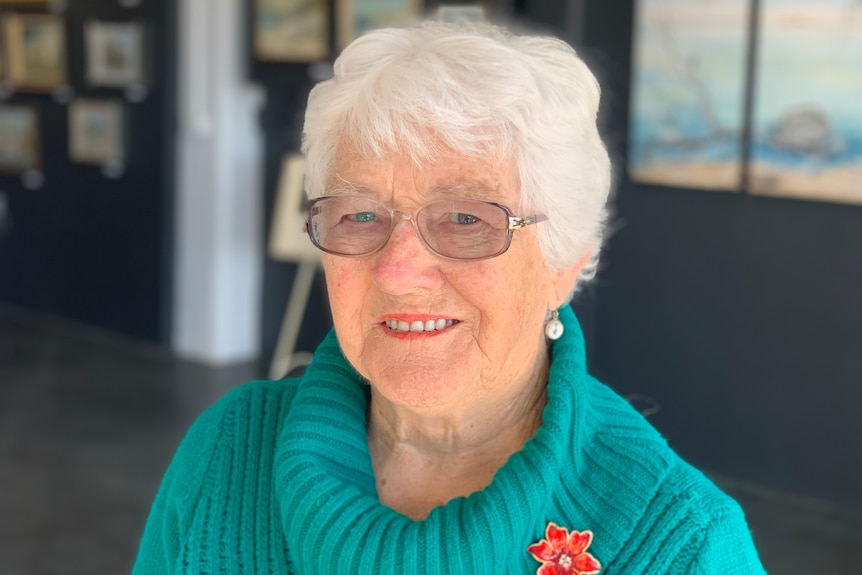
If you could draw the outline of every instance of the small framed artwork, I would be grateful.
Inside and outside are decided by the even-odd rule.
[[[4,14],[0,13],[0,83],[6,83],[8,80],[8,48],[6,38],[6,28],[4,20]]]
[[[488,9],[482,4],[457,4],[455,5],[442,3],[438,5],[433,13],[436,19],[446,22],[455,22],[463,20],[472,21],[482,21],[488,19]]]
[[[34,106],[22,104],[0,104],[0,161],[0,172],[7,174],[23,174],[32,170],[37,170],[41,168],[41,147],[39,110]]]
[[[355,39],[370,30],[389,26],[398,26],[413,22],[419,18],[422,13],[424,2],[420,0],[336,0],[337,12],[337,28],[339,49],[343,49]]]
[[[253,37],[255,57],[259,60],[289,62],[313,62],[327,59],[330,55],[330,17],[329,0],[255,0],[253,20]]]
[[[146,84],[145,62],[145,30],[143,24],[136,22],[109,22],[94,20],[88,20],[85,25],[86,59],[86,77],[88,84],[93,86],[121,88]]]
[[[123,102],[119,100],[96,100],[78,99],[69,106],[69,147],[70,159],[76,163],[100,165],[121,164],[125,163],[125,127]]]
[[[6,77],[9,83],[18,90],[51,91],[66,84],[66,45],[65,22],[61,17],[44,14],[9,14],[3,20],[3,34],[6,51]]]
[[[305,231],[305,223],[308,201],[305,189],[305,159],[300,153],[289,153],[283,158],[276,196],[268,251],[271,258],[280,261],[320,261],[321,253],[311,242]]]

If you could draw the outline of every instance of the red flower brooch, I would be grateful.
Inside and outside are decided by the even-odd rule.
[[[558,527],[555,523],[551,522],[547,526],[544,539],[535,544],[529,546],[527,550],[535,559],[541,562],[542,566],[537,569],[537,575],[588,575],[599,574],[602,565],[591,554],[586,552],[592,541],[593,533],[588,530],[579,532],[573,530],[570,535],[567,529]]]

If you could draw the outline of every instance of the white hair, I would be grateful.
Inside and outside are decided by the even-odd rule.
[[[377,158],[396,150],[406,153],[419,165],[435,156],[434,138],[458,153],[475,157],[492,155],[514,159],[521,184],[519,215],[546,214],[549,220],[535,227],[545,264],[557,271],[575,265],[591,252],[591,262],[581,271],[580,280],[594,276],[606,219],[606,205],[610,187],[610,161],[595,124],[601,94],[597,80],[568,44],[553,37],[515,35],[488,23],[455,23],[427,22],[413,28],[376,30],[352,42],[334,63],[334,77],[315,86],[309,96],[303,133],[303,150],[307,159],[307,192],[312,199],[324,193],[339,142],[348,141],[366,155]]]

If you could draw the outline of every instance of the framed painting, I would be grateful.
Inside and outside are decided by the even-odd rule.
[[[486,20],[489,16],[490,12],[490,8],[483,3],[467,4],[451,4],[443,3],[435,5],[432,13],[436,19],[445,22],[456,22],[461,20],[474,21],[479,21]]]
[[[629,180],[649,184],[732,191],[740,191],[742,184],[743,148],[742,144],[745,112],[745,83],[749,20],[749,0],[713,0],[709,2],[692,2],[688,0],[639,0],[636,6],[632,62],[628,163]]]
[[[0,12],[0,83],[6,83],[8,80],[8,47],[6,37],[5,15]]]
[[[98,100],[78,99],[69,106],[69,152],[71,161],[84,164],[102,165],[125,162],[125,141],[124,108],[121,100]]]
[[[761,10],[749,177],[749,190],[756,194],[849,203],[862,204],[862,61],[862,2],[841,0],[761,0]]]
[[[424,3],[420,0],[336,0],[337,12],[337,29],[338,45],[341,50],[359,36],[370,30],[383,27],[403,25],[415,21],[421,16]]]
[[[305,159],[300,153],[290,153],[283,157],[276,196],[268,249],[271,258],[280,261],[318,261],[321,257],[320,251],[312,244],[305,231],[305,224],[308,200],[305,188]]]
[[[121,88],[146,84],[145,65],[145,31],[142,23],[132,22],[110,22],[92,20],[85,22],[86,61],[86,77],[88,84],[93,86]]]
[[[17,90],[51,91],[66,84],[66,45],[65,22],[61,17],[44,14],[9,14],[2,19],[6,49],[7,81]]]
[[[39,110],[34,106],[21,104],[0,104],[0,153],[0,172],[17,175],[41,168],[41,147]]]
[[[297,62],[313,62],[327,59],[330,55],[330,17],[329,0],[255,0],[253,11],[253,49],[256,59],[264,61]]]

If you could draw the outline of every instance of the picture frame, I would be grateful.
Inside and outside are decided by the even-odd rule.
[[[40,170],[42,165],[41,134],[41,121],[39,109],[35,106],[30,104],[22,104],[0,103],[0,132],[3,136],[0,140],[0,173],[14,175],[20,175],[33,170]]]
[[[69,107],[69,150],[70,160],[75,163],[97,165],[124,164],[126,160],[125,129],[125,112],[122,100],[116,99],[107,100],[79,99],[72,102]]]
[[[455,22],[463,20],[472,21],[483,21],[489,18],[490,8],[484,3],[462,4],[449,4],[445,2],[435,5],[432,13],[435,19],[445,22]]]
[[[757,54],[753,91],[751,141],[748,165],[748,192],[761,196],[862,205],[862,86],[862,2],[852,13],[844,0],[820,0],[816,3],[763,2],[758,19]]]
[[[285,155],[282,161],[274,206],[272,225],[270,232],[268,250],[271,259],[279,261],[320,261],[321,253],[312,243],[305,231],[305,225],[308,200],[305,188],[305,158],[299,153],[292,152]]]
[[[6,80],[18,91],[45,91],[49,92],[66,84],[67,80],[66,41],[65,20],[61,17],[48,14],[8,14],[2,20],[6,59]]]
[[[719,2],[697,3],[661,0],[638,0],[635,5],[630,78],[628,145],[626,173],[629,181],[650,186],[668,186],[709,191],[742,193],[745,160],[746,98],[746,83],[750,6],[748,0],[723,0]]]
[[[147,84],[145,43],[146,39],[146,30],[141,22],[117,22],[97,20],[89,20],[84,24],[86,52],[86,80],[89,85],[97,87],[122,88]]]
[[[423,0],[336,0],[337,14],[336,22],[338,45],[339,49],[343,49],[355,39],[368,31],[382,27],[403,25],[415,21],[422,15],[424,4]]]
[[[8,81],[8,48],[6,38],[5,14],[0,13],[0,84],[6,84]]]
[[[253,52],[256,60],[279,62],[314,62],[328,59],[330,55],[330,0],[254,0],[252,23]]]

